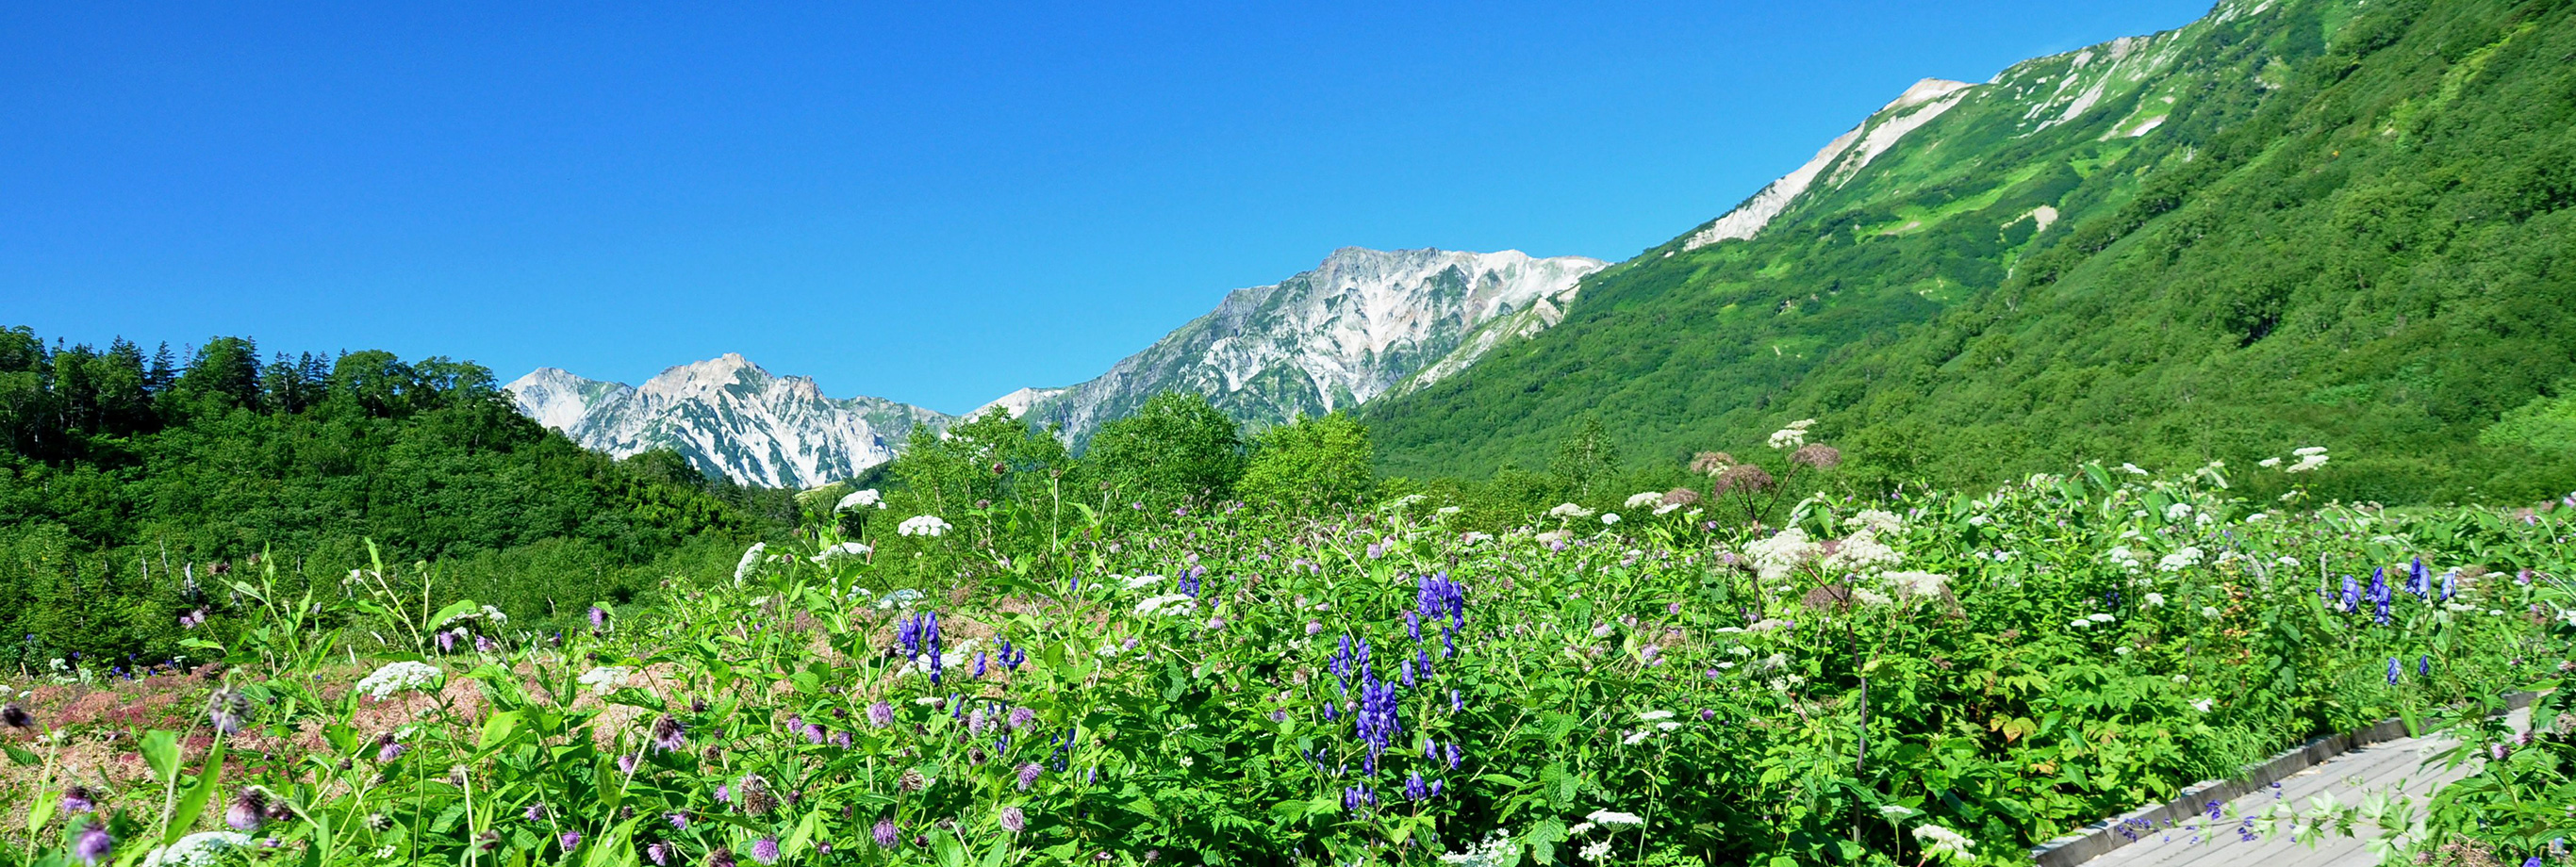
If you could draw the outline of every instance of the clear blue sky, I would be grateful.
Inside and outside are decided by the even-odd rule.
[[[2207,10],[2208,0],[1734,3],[1305,2],[1226,4],[918,3],[739,8],[755,4],[24,4],[0,15],[0,321],[75,340],[195,343],[214,333],[256,336],[266,350],[382,349],[476,359],[507,380],[541,364],[634,383],[669,365],[738,350],[775,372],[810,374],[832,395],[873,394],[959,412],[1020,386],[1079,382],[1208,308],[1229,288],[1276,282],[1342,246],[1433,247],[1625,258],[1720,213],[1923,76],[1981,81],[2018,59],[2181,25]]]

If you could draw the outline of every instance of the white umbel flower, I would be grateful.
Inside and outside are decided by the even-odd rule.
[[[610,692],[623,685],[628,676],[632,673],[630,669],[617,666],[602,666],[593,668],[579,676],[578,683],[596,693],[605,693]]]
[[[1662,502],[1665,495],[1661,492],[1647,491],[1634,494],[1625,499],[1625,507],[1630,509],[1658,507]]]
[[[1605,513],[1600,516],[1601,522],[1605,525],[1615,525],[1620,520],[1620,516],[1616,513]]]
[[[1548,513],[1551,517],[1566,519],[1582,518],[1591,516],[1595,512],[1572,502],[1566,502],[1550,509]]]
[[[1745,545],[1745,553],[1755,566],[1758,574],[1765,581],[1774,581],[1785,577],[1798,566],[1822,551],[1821,546],[1814,543],[1800,528],[1790,527],[1766,539],[1758,540]]]
[[[1139,616],[1151,616],[1159,613],[1174,614],[1185,613],[1194,607],[1194,598],[1184,594],[1167,594],[1151,597],[1139,603],[1134,612]]]
[[[354,689],[380,701],[397,692],[429,688],[443,680],[443,672],[436,667],[418,661],[398,661],[384,665],[357,683]]]
[[[1926,855],[1946,861],[1971,859],[1972,841],[1955,831],[1941,826],[1927,824],[1915,828],[1911,833],[1925,848]]]
[[[826,548],[814,555],[811,560],[818,565],[829,565],[840,560],[862,559],[872,552],[872,548],[862,543],[853,541],[845,541]]]
[[[1643,826],[1644,820],[1636,814],[1601,809],[1593,812],[1586,817],[1589,822],[1604,826]]]
[[[1796,421],[1773,433],[1768,440],[1769,446],[1776,449],[1793,449],[1803,446],[1810,427],[1817,422],[1811,418]]]
[[[207,867],[221,862],[228,851],[248,846],[253,842],[248,835],[229,831],[210,831],[191,834],[180,838],[168,846],[151,850],[140,863],[145,867]]]
[[[875,489],[864,489],[847,495],[840,499],[835,507],[835,512],[863,508],[872,508],[882,509],[886,506],[879,491]]]
[[[756,542],[744,551],[734,572],[734,580],[738,584],[745,580],[758,569],[765,554],[766,546],[765,542]]]
[[[937,537],[951,529],[951,525],[939,517],[931,515],[920,515],[905,520],[898,527],[898,534],[906,536],[918,536]]]

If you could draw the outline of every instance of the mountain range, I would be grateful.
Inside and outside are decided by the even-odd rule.
[[[1609,263],[1580,257],[1536,258],[1515,250],[1492,253],[1346,248],[1332,252],[1318,267],[1270,285],[1233,290],[1213,310],[1120,362],[1099,377],[1068,387],[1019,389],[974,411],[1007,411],[1058,429],[1075,444],[1164,390],[1202,393],[1233,416],[1256,427],[1358,406],[1374,398],[1427,385],[1464,369],[1499,342],[1536,333],[1560,320],[1583,278]],[[808,487],[848,477],[891,459],[916,427],[939,431],[959,418],[880,398],[829,399],[807,377],[777,377],[738,355],[669,368],[639,387],[587,379],[557,368],[541,368],[505,386],[524,414],[588,447],[621,457],[656,448],[674,449],[701,471],[763,486]]]
[[[993,404],[1061,427],[1075,441],[1161,389],[1196,390],[1247,423],[1352,407],[1371,425],[1384,471],[1419,477],[1479,477],[1502,467],[1536,468],[1589,417],[1614,432],[1631,464],[1675,464],[1698,449],[1751,449],[1786,420],[1815,417],[1814,436],[1840,444],[1856,478],[1976,485],[2090,458],[2172,467],[2222,459],[2241,469],[2303,445],[2331,445],[2339,472],[2317,477],[2318,495],[2397,502],[2530,494],[2576,484],[2576,295],[2576,8],[2548,0],[2226,0],[2189,25],[2017,63],[1983,83],[1923,79],[1742,203],[1623,262],[1429,251],[1338,251],[1316,270],[1228,295],[1215,309],[1086,383],[1016,392]],[[656,430],[675,441],[715,443],[682,424],[592,420],[602,403],[581,396],[579,413],[516,388],[530,413],[568,430]],[[603,386],[564,382],[548,392],[583,396]],[[943,419],[912,409],[909,424]]]

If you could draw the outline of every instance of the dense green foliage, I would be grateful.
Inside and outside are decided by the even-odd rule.
[[[1855,477],[1878,487],[1907,479],[1982,485],[2083,458],[2188,466],[2213,458],[2239,462],[2309,444],[2333,446],[2347,471],[2317,489],[2322,497],[2400,502],[2532,498],[2576,487],[2576,453],[2564,448],[2562,390],[2576,366],[2576,64],[2576,9],[2562,2],[2289,0],[2251,11],[2240,3],[2142,45],[2100,47],[2018,65],[1841,182],[1801,198],[1758,237],[1687,250],[1680,239],[1590,278],[1565,324],[1491,354],[1457,378],[1367,408],[1388,470],[1417,476],[1481,475],[1503,466],[1539,467],[1579,420],[1595,414],[1632,444],[1631,460],[1668,465],[1701,448],[1744,448],[1786,420],[1810,416],[1850,450]],[[2028,116],[2041,99],[2070,92],[2055,80],[2104,86],[2102,98],[2060,124]],[[2133,65],[2108,74],[2102,60],[2124,51]]]
[[[1212,503],[1228,499],[1245,470],[1245,447],[1236,422],[1202,396],[1168,392],[1151,397],[1134,415],[1107,423],[1089,441],[1082,457],[1098,480],[1161,511],[1186,502]]]
[[[137,704],[181,709],[161,724],[116,717],[65,723],[65,738],[12,746],[11,802],[31,806],[28,836],[0,845],[0,863],[53,863],[85,842],[129,859],[163,844],[272,863],[1265,864],[1830,864],[2019,863],[2022,847],[2313,736],[2395,715],[2421,719],[2521,684],[2517,660],[2565,653],[2562,602],[2526,576],[2567,574],[2565,510],[2536,515],[2333,507],[2307,514],[2239,498],[2217,467],[2159,480],[2096,465],[1975,495],[1920,490],[1894,498],[1808,498],[1769,528],[1731,525],[1648,498],[1611,515],[1561,513],[1499,535],[1459,531],[1440,500],[1408,499],[1316,520],[1256,506],[1188,511],[1129,528],[1014,491],[944,515],[946,529],[901,538],[966,581],[916,584],[906,556],[860,550],[828,520],[685,583],[650,617],[609,610],[559,641],[465,603],[431,612],[402,589],[432,578],[371,569],[311,596],[244,575],[239,605],[197,635],[230,666],[216,684],[174,676],[131,687]],[[957,456],[980,464],[1012,439],[987,435]],[[101,742],[134,743],[144,763],[97,758]],[[77,782],[91,811],[61,808],[63,786]],[[1047,526],[1024,548],[1011,524]],[[36,703],[39,726],[64,707]]]
[[[672,569],[735,550],[757,527],[745,517],[760,495],[710,484],[666,454],[619,462],[585,451],[519,415],[483,368],[438,357],[409,363],[380,351],[261,360],[252,340],[215,337],[180,364],[166,348],[148,360],[134,343],[47,348],[31,331],[0,332],[0,635],[10,635],[0,665],[41,669],[57,658],[153,663],[176,653],[180,617],[226,594],[224,577],[269,556],[285,561],[287,575],[330,583],[370,558],[364,540],[373,539],[388,559],[437,561],[450,572],[447,585],[530,617],[575,616],[594,600],[628,598],[660,580],[653,564],[670,557]]]
[[[1248,501],[1308,512],[1349,508],[1357,505],[1374,492],[1373,450],[1368,429],[1344,413],[1334,412],[1322,416],[1302,417],[1291,423],[1268,428],[1260,433],[1239,486]]]

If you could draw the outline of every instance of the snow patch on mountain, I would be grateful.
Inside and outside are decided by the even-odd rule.
[[[1842,184],[1907,134],[1950,110],[1973,84],[1927,77],[1917,82],[1862,123],[1827,143],[1811,160],[1777,180],[1685,240],[1683,249],[1690,250],[1727,240],[1750,239],[1784,211],[1828,169],[1834,169],[1831,183]],[[1907,113],[1889,118],[1891,111]]]
[[[1454,355],[1482,325],[1546,304],[1551,313],[1531,318],[1521,334],[1554,324],[1582,278],[1608,265],[1586,257],[1533,257],[1517,250],[1483,253],[1429,249],[1388,251],[1344,247],[1315,268],[1278,283],[1231,291],[1215,308],[1095,378],[1033,403],[1027,412],[1036,423],[1060,425],[1078,443],[1102,424],[1131,412],[1159,392],[1201,393],[1236,419],[1258,426],[1354,407],[1387,393],[1423,370],[1445,362],[1453,372],[1509,333],[1496,334],[1463,358]]]
[[[655,448],[674,449],[701,471],[751,485],[804,488],[847,477],[893,458],[899,445],[918,427],[941,429],[953,419],[934,411],[873,397],[832,399],[810,377],[773,375],[736,353],[668,369],[638,387],[586,379],[556,368],[541,368],[507,385],[521,412],[586,447],[621,458]]]

